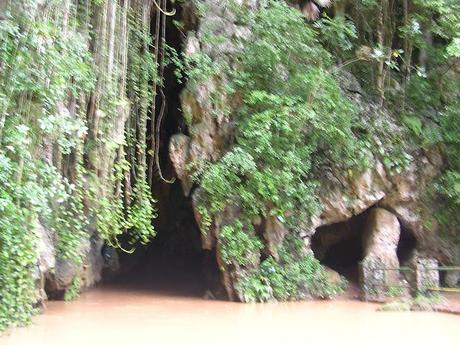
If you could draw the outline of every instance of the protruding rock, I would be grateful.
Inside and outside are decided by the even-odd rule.
[[[49,234],[40,222],[37,222],[37,226],[36,231],[38,240],[37,245],[37,249],[39,261],[38,264],[38,268],[40,272],[46,272],[51,270],[55,268],[56,263],[55,254],[55,250],[53,242]]]
[[[185,135],[181,134],[176,134],[171,138],[169,146],[169,156],[174,167],[176,175],[181,182],[185,196],[189,195],[192,184],[187,173],[186,169],[188,161],[188,151],[190,142],[190,138]]]
[[[325,267],[325,273],[327,281],[332,284],[337,286],[343,284],[343,279],[341,275],[337,272],[326,266]]]
[[[360,265],[360,277],[364,300],[380,300],[385,298],[389,290],[400,287],[399,263],[397,255],[397,248],[400,235],[400,225],[398,219],[390,212],[381,208],[375,208],[370,211],[363,237],[364,258]]]
[[[268,253],[274,257],[274,258],[278,259],[278,248],[282,243],[288,231],[284,225],[275,217],[269,217],[265,223],[264,236]]]

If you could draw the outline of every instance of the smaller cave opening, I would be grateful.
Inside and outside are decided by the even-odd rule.
[[[417,245],[416,239],[412,232],[401,224],[401,229],[400,236],[397,248],[397,255],[400,265],[401,266],[406,265],[407,262],[411,257],[413,253],[416,248],[416,243]]]
[[[316,258],[324,265],[346,277],[350,282],[357,283],[359,275],[358,266],[359,262],[363,259],[363,243],[362,239],[364,231],[367,215],[367,211],[359,215],[353,217],[347,221],[321,226],[317,228],[315,233],[312,238],[312,249]]]
[[[373,207],[345,221],[318,227],[312,238],[311,246],[315,256],[322,264],[339,273],[345,277],[355,288],[360,281],[360,264],[366,254],[366,248],[364,248],[365,237],[369,235],[368,230],[368,218]],[[396,249],[396,253],[398,260],[400,266],[404,266],[411,257],[416,247],[417,243],[416,239],[413,233],[400,222],[400,231],[398,243]]]

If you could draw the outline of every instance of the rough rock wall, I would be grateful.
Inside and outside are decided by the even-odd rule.
[[[386,169],[381,157],[376,154],[369,158],[372,167],[358,175],[344,177],[341,173],[331,170],[317,172],[316,177],[320,180],[319,193],[322,212],[311,219],[305,219],[303,227],[300,231],[306,252],[310,251],[312,237],[318,227],[348,220],[374,206],[382,208],[415,236],[420,255],[441,258],[445,255],[436,236],[437,228],[430,232],[424,231],[424,220],[419,212],[422,187],[439,174],[443,161],[438,151],[426,152],[414,147],[410,153],[413,158],[408,168],[398,174]],[[200,186],[194,186],[188,167],[201,161],[214,162],[229,148],[233,134],[233,123],[219,109],[212,99],[213,90],[226,81],[213,79],[199,85],[189,85],[181,95],[182,110],[190,120],[189,135],[179,134],[172,137],[170,144],[170,157],[178,177],[182,182],[185,193],[193,198],[197,223],[201,224],[200,214],[197,209],[197,201],[200,196]],[[214,58],[232,60],[232,53],[241,48],[232,44],[232,38],[238,35],[250,35],[248,28],[239,26],[235,21],[235,17],[226,5],[226,1],[210,1],[202,1],[208,9],[205,16],[199,17],[196,30],[188,32],[184,50],[186,54],[203,52]],[[383,124],[391,131],[401,131],[390,115],[371,102],[352,75],[345,74],[342,78],[342,88],[358,108],[363,121]],[[222,279],[230,299],[238,299],[233,286],[238,273],[224,266],[219,254],[219,230],[238,213],[238,209],[227,209],[211,226],[210,231],[202,233],[202,244],[204,249],[217,249],[217,259],[222,270]],[[265,242],[265,251],[277,258],[276,247],[282,242],[287,230],[275,219],[270,219],[263,224],[253,224],[260,228]],[[209,45],[203,37],[210,32],[224,38],[220,45]],[[241,5],[257,8],[259,1],[240,1]],[[382,142],[372,151],[377,152],[384,147],[386,143]],[[234,100],[230,99],[226,101],[231,104]]]
[[[365,300],[376,299],[385,293],[386,288],[392,286],[398,286],[400,281],[399,262],[397,255],[397,248],[401,231],[399,222],[395,215],[385,209],[379,208],[375,208],[369,213],[363,239],[364,257],[360,264],[360,278]]]
[[[212,79],[203,83],[188,85],[181,94],[181,104],[183,113],[189,120],[189,135],[181,134],[174,135],[171,139],[169,148],[171,160],[174,166],[177,176],[181,181],[185,194],[193,200],[194,213],[198,224],[202,224],[202,220],[197,209],[197,200],[200,194],[200,187],[193,188],[193,181],[188,168],[190,164],[206,161],[215,163],[229,147],[233,136],[234,126],[227,114],[215,104],[212,97],[215,90],[223,84],[225,80]],[[185,54],[204,53],[214,59],[227,59],[232,64],[232,57],[236,50],[244,47],[237,47],[233,42],[233,38],[250,35],[249,28],[238,23],[238,19],[232,10],[229,1],[223,0],[205,0],[200,3],[206,10],[206,14],[202,16],[199,15],[196,7],[192,6],[186,9],[187,13],[195,12],[197,27],[187,33],[183,50]],[[238,299],[233,286],[235,282],[234,275],[239,273],[224,269],[225,265],[220,254],[220,246],[217,239],[219,231],[233,216],[239,210],[233,209],[227,209],[215,223],[211,231],[202,231],[202,245],[203,249],[215,251],[217,261],[222,273],[222,282],[230,300]],[[240,6],[245,6],[255,11],[264,1],[253,0],[239,0],[234,3]],[[206,37],[210,35],[220,36],[220,44],[214,44],[207,42]],[[268,238],[278,238],[275,235]],[[253,262],[259,262],[258,257]]]
[[[312,220],[312,224],[305,233],[306,237],[311,236],[310,231],[314,231],[318,226],[341,222],[361,213],[373,206],[378,206],[386,209],[393,213],[407,230],[411,231],[416,238],[419,248],[437,256],[443,256],[436,237],[437,229],[427,232],[424,228],[424,220],[420,213],[420,205],[423,194],[423,187],[438,175],[443,164],[442,157],[438,151],[427,152],[414,148],[411,153],[413,158],[407,169],[399,173],[389,171],[378,156],[371,157],[373,167],[359,175],[345,178],[332,171],[325,172],[325,176],[319,176],[322,182],[319,193],[322,207],[322,214]],[[361,116],[364,122],[372,118],[383,117],[384,121],[391,125],[392,130],[398,131],[398,128],[388,113],[382,113],[368,100],[361,96],[354,96],[357,104],[361,107]]]

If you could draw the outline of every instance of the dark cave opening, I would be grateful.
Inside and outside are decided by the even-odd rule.
[[[316,258],[324,265],[341,274],[346,277],[350,282],[358,283],[358,264],[363,258],[363,242],[362,240],[367,213],[367,211],[359,215],[352,217],[350,220],[333,224],[318,227],[312,238],[312,249]]]
[[[406,229],[401,223],[401,231],[397,249],[397,254],[400,266],[404,266],[411,257],[413,253],[416,248],[416,243],[417,245],[416,239],[412,232],[408,229]]]
[[[201,234],[194,215],[190,196],[185,196],[180,181],[176,179],[173,183],[167,183],[160,178],[160,172],[157,166],[153,163],[153,177],[151,188],[158,216],[153,223],[157,236],[146,246],[138,245],[132,255],[119,251],[120,270],[114,281],[125,283],[131,280],[135,286],[171,294],[202,296],[207,290],[218,284],[219,274],[214,252],[201,249]],[[159,120],[163,99],[159,89],[156,98],[156,113],[154,117],[156,126],[160,128],[158,157],[162,175],[167,180],[174,180],[175,172],[169,158],[169,141],[174,134],[181,133],[187,134],[187,130],[181,109],[180,100],[180,94],[183,89],[184,85],[179,82],[175,74],[175,66],[171,64],[165,64],[163,85],[162,90],[165,96],[165,111],[160,124]],[[177,13],[173,16],[165,16],[166,34],[165,39],[166,45],[181,53],[183,42],[185,37],[182,31],[184,27],[176,24],[183,20],[183,8],[177,4],[168,3],[168,8],[176,7]],[[150,120],[147,127],[147,139],[153,135]],[[154,35],[156,18],[152,16],[152,35]],[[148,143],[148,150],[152,151],[156,149]]]
[[[153,225],[157,234],[147,246],[137,245],[134,253],[130,254],[119,251],[120,270],[114,281],[125,283],[129,280],[137,288],[149,289],[153,291],[177,295],[202,296],[209,287],[209,276],[218,271],[214,252],[206,251],[201,248],[201,242],[200,231],[196,223],[189,198],[184,197],[180,182],[175,182],[174,184],[155,189],[154,194],[157,199],[156,204],[158,215]]]

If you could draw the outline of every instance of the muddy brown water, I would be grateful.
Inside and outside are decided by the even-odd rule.
[[[252,305],[202,299],[197,293],[172,293],[160,288],[153,289],[148,286],[129,286],[121,284],[97,288],[83,294],[78,301],[70,302],[49,302],[45,313],[34,318],[33,324],[29,327],[14,329],[0,339],[0,345],[47,345],[98,344],[102,345],[129,344],[201,344],[265,344],[289,345],[294,344],[343,344],[357,345],[361,344],[378,345],[415,344],[439,345],[460,345],[460,316],[427,312],[377,312],[378,305],[348,300],[258,304]]]

